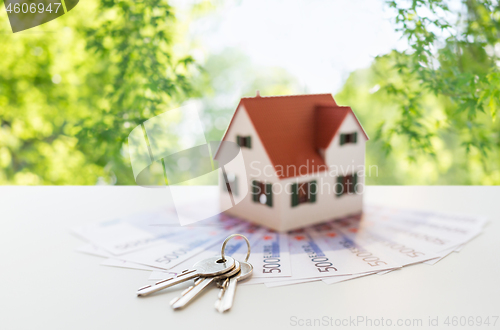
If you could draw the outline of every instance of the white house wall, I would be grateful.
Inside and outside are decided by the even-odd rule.
[[[357,121],[353,114],[349,113],[344,120],[337,133],[327,149],[325,153],[326,158],[325,160],[327,164],[332,165],[334,164],[338,166],[346,172],[354,170],[352,166],[365,165],[365,150],[366,138]],[[348,144],[340,145],[340,134],[354,133],[357,132],[357,143],[355,144],[350,143]]]
[[[241,191],[242,185],[246,184],[248,187],[248,194],[236,205],[225,212],[225,213],[263,225],[272,228],[277,228],[280,224],[281,217],[279,213],[281,200],[273,193],[273,206],[271,207],[252,201],[252,180],[257,180],[266,183],[277,183],[279,180],[273,166],[253,125],[244,106],[241,105],[237,111],[227,132],[225,137],[225,141],[237,142],[236,135],[245,136],[251,136],[251,148],[242,147],[241,150],[244,160],[245,168],[235,168],[227,169],[234,173],[238,179],[238,190]],[[226,207],[228,193],[221,188],[221,197],[222,209]],[[242,183],[241,178],[245,178],[245,169],[247,181]],[[219,180],[219,186],[223,184],[223,180]],[[219,152],[224,152],[223,147]],[[235,197],[240,199],[240,196]]]
[[[305,203],[292,207],[290,193],[282,194],[274,199],[280,199],[282,222],[278,229],[283,231],[302,227],[316,223],[349,215],[357,214],[362,211],[362,194],[345,194],[338,197],[335,193],[335,186],[338,175],[347,175],[351,174],[357,169],[365,164],[365,147],[366,139],[360,127],[352,114],[348,114],[328,148],[324,152],[326,159],[326,163],[330,167],[328,172],[322,172],[307,176],[298,178],[292,178],[281,180],[282,185],[290,187],[293,182],[301,183],[316,180],[318,185],[315,203]],[[357,132],[357,143],[340,145],[340,134]],[[358,189],[364,186],[364,176],[358,176]]]
[[[352,114],[348,114],[328,148],[322,151],[330,170],[306,176],[279,180],[273,168],[272,164],[256,132],[244,107],[240,106],[227,132],[225,140],[235,142],[237,135],[252,137],[252,149],[241,148],[245,164],[248,189],[248,193],[240,202],[225,213],[244,219],[281,231],[289,230],[348,215],[361,213],[362,209],[362,194],[345,194],[339,197],[334,193],[338,175],[349,175],[365,163],[365,147],[366,139],[360,127]],[[293,207],[291,203],[291,184],[296,183],[308,182],[316,179],[318,186],[315,203],[303,203]],[[251,185],[253,179],[267,183],[273,183],[273,207],[253,202]],[[357,143],[351,143],[340,146],[340,134],[357,132]],[[245,169],[241,168],[231,169],[238,178],[242,178]],[[358,188],[364,185],[364,176],[358,175]],[[227,202],[227,192],[222,192],[221,200]],[[238,185],[244,184],[239,180]],[[267,168],[267,175],[263,172]]]

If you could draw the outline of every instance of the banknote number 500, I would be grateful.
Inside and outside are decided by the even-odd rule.
[[[326,256],[318,256],[314,250],[312,249],[310,245],[304,245],[302,246],[305,252],[309,253],[308,257],[312,260],[311,261],[315,263],[315,266],[319,272],[330,272],[330,268],[337,272],[337,270],[333,265]]]
[[[315,266],[318,270],[320,272],[329,272],[331,268],[332,269],[335,271],[337,271],[338,270],[334,267],[332,267],[333,265],[329,260],[327,257],[313,257],[315,258],[311,258],[311,261],[315,262]]]
[[[279,261],[280,263],[280,259],[276,258],[266,258],[262,261],[264,262],[263,269],[263,273],[271,273],[274,271],[278,272],[276,273],[281,273],[281,269],[279,269],[280,266]]]

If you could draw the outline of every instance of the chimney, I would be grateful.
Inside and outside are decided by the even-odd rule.
[[[254,97],[262,97],[260,95],[260,91],[258,90],[256,90],[256,96]]]

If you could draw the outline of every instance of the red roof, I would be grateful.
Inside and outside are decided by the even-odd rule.
[[[341,107],[336,104],[331,94],[313,94],[311,95],[304,95],[242,98],[239,104],[244,106],[257,133],[280,179],[287,178],[324,171],[327,167],[322,157],[318,152],[318,148],[327,148],[348,113],[353,111],[348,107]],[[295,172],[291,167],[295,168]]]
[[[333,102],[331,103],[327,103],[317,104],[315,110],[315,144],[317,148],[327,149],[348,113],[353,111],[348,107],[339,107]]]

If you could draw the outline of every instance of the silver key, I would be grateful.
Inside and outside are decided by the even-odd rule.
[[[238,281],[242,281],[252,276],[253,271],[253,267],[250,263],[246,262],[240,261],[241,269],[239,273],[234,276],[225,279],[222,285],[219,295],[218,299],[215,304],[215,308],[221,313],[227,311],[231,308],[233,304],[236,287]]]
[[[146,296],[150,294],[169,287],[197,277],[212,277],[226,273],[232,270],[235,266],[235,261],[233,258],[226,256],[224,262],[220,257],[216,256],[202,260],[194,264],[193,268],[183,271],[179,275],[159,281],[154,284],[143,287],[137,290],[137,296]]]
[[[182,292],[180,297],[174,298],[170,303],[171,307],[176,310],[184,307],[192,301],[205,289],[212,283],[216,280],[222,280],[235,275],[240,272],[240,263],[237,261],[235,261],[235,267],[230,271],[221,275],[213,277],[200,278],[196,280],[194,285],[188,288]]]

